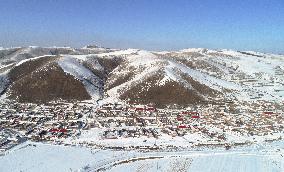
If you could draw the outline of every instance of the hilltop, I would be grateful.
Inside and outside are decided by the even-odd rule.
[[[185,106],[193,104],[214,103],[232,101],[250,101],[261,100],[282,102],[284,93],[283,78],[284,70],[284,55],[268,54],[250,51],[216,50],[212,50],[201,48],[194,48],[175,51],[154,52],[136,49],[128,49],[124,50],[104,48],[97,46],[87,46],[83,48],[59,47],[32,47],[0,49],[0,94],[4,97],[22,102],[46,103],[56,99],[71,100],[116,101],[124,101],[132,103],[147,104],[151,103],[160,106],[174,105]]]

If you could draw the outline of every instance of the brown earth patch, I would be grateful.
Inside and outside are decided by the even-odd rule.
[[[41,68],[42,67],[48,63],[56,60],[59,57],[50,56],[46,56],[48,57],[43,57],[38,59],[32,60],[30,60],[18,66],[16,66],[10,71],[8,75],[9,79],[13,82],[29,74],[37,69]]]
[[[237,52],[247,55],[258,57],[262,57],[264,56],[254,54],[252,53],[239,51]]]
[[[179,63],[183,64],[192,69],[196,69],[196,64],[192,61],[190,61],[186,59],[177,59],[176,61],[180,62]]]
[[[208,53],[208,55],[220,57],[233,57],[233,56],[226,54],[224,54],[220,52],[211,52],[213,53]]]
[[[104,80],[106,79],[106,74],[104,70],[101,71],[96,69],[92,66],[92,63],[90,63],[87,61],[86,61],[82,63],[83,66],[87,68],[91,71],[97,76],[101,79]]]
[[[106,89],[105,87],[106,91],[122,84],[128,81],[133,77],[133,73],[130,72],[125,75],[121,76],[119,76],[115,77],[115,81],[111,82],[111,83],[108,81],[107,80]]]
[[[172,105],[177,104],[181,106],[186,106],[192,104],[197,104],[204,103],[205,99],[201,96],[194,90],[189,89],[178,83],[173,81],[168,82],[163,85],[159,86],[155,83],[161,79],[159,75],[151,77],[144,82],[133,87],[122,94],[120,98],[134,103],[145,104],[150,104],[148,103],[154,104],[158,107],[164,107],[168,105]]]
[[[189,57],[194,58],[203,57],[204,55],[198,52],[187,52],[183,53],[183,54]]]
[[[125,61],[121,61],[121,63],[117,67],[115,71],[117,71],[114,73],[109,73],[109,74],[106,81],[106,88],[105,86],[106,91],[122,84],[128,81],[134,77],[136,69],[132,66],[128,66],[128,63]],[[124,73],[126,74],[117,74],[116,72],[120,73]],[[126,71],[128,72],[125,73],[125,71]]]
[[[104,67],[106,74],[108,74],[116,68],[122,61],[122,59],[120,58],[113,57],[115,58],[98,58],[98,62]]]
[[[214,97],[221,94],[220,92],[209,87],[204,84],[199,83],[201,82],[196,81],[189,76],[185,74],[181,74],[182,78],[188,82],[189,83],[190,83],[193,88],[201,94],[204,95],[212,97]]]
[[[60,68],[56,62],[56,58],[45,58],[32,61],[30,61],[20,65],[11,70],[10,76],[12,81],[13,81],[8,90],[9,98],[15,99],[21,102],[48,103],[47,102],[58,99],[69,100],[84,100],[92,98],[87,92],[83,84],[72,76],[66,73]]]

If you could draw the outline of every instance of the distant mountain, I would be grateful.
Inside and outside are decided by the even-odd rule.
[[[156,52],[134,49],[121,50],[104,48],[97,46],[87,46],[80,49],[65,47],[35,47],[0,49],[0,92],[2,96],[22,102],[32,102],[43,103],[57,99],[74,100],[86,100],[91,99],[105,101],[125,101],[145,104],[152,103],[158,106],[175,105],[185,106],[190,104],[215,103],[227,101],[246,101],[265,100],[282,102],[284,94],[284,55],[267,54],[250,51],[241,52],[230,50],[211,50],[199,48],[195,49],[186,49],[178,51]]]

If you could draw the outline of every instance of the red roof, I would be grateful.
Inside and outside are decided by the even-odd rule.
[[[188,114],[189,115],[198,114],[198,112],[192,111],[182,111],[182,114],[185,114],[183,115]]]
[[[150,111],[155,111],[157,109],[153,107],[149,107],[145,110]]]
[[[54,128],[49,130],[51,132],[67,132],[67,130],[65,129],[58,129]]]
[[[143,111],[145,109],[143,108],[137,108],[134,110],[139,111]]]
[[[179,121],[183,121],[183,118],[179,117],[177,117],[178,122]]]

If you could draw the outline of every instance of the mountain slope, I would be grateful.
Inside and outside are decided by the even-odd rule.
[[[48,56],[38,59],[29,61],[21,64],[13,68],[9,73],[9,78],[12,83],[8,88],[8,93],[9,97],[17,100],[21,102],[35,102],[39,103],[46,102],[58,99],[73,100],[73,99],[80,100],[90,99],[90,95],[86,91],[83,84],[71,75],[65,73],[59,66],[56,61],[57,61],[59,57]]]
[[[159,106],[163,106],[176,104],[184,106],[191,104],[197,104],[220,101],[247,101],[264,100],[282,102],[284,94],[284,56],[254,52],[241,52],[229,50],[187,49],[168,52],[151,52],[143,50],[133,49],[122,50],[108,49],[95,46],[88,46],[81,49],[65,48],[45,48],[35,47],[6,49],[0,50],[0,78],[1,82],[0,92],[5,93],[8,97],[28,102],[46,102],[60,98],[68,100],[83,100],[87,99],[109,101],[126,101],[146,104],[153,103]]]

